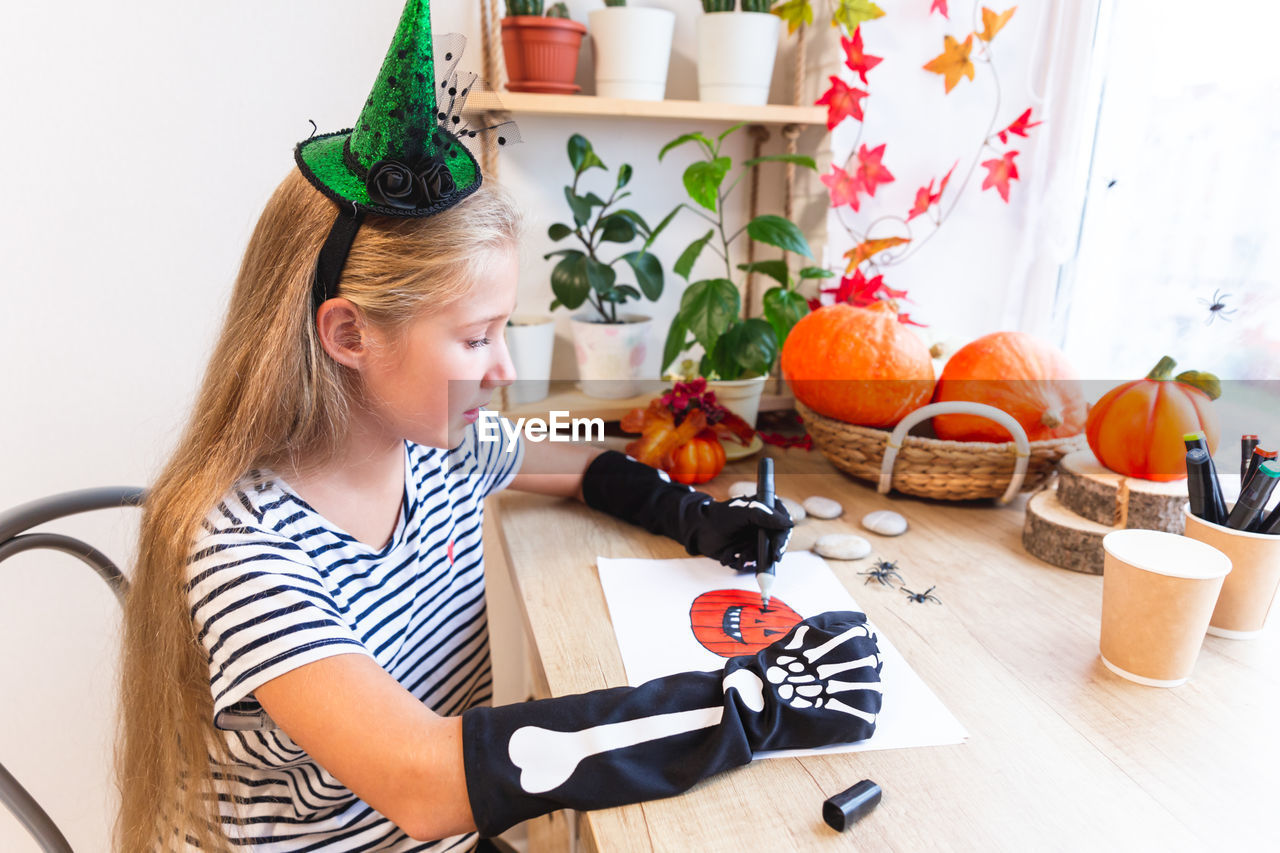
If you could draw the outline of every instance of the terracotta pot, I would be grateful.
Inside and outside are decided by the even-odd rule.
[[[568,19],[533,16],[512,16],[501,20],[503,46],[508,78],[507,89],[511,91],[571,94],[578,92],[581,88],[574,83],[581,41],[587,30],[584,24]]]

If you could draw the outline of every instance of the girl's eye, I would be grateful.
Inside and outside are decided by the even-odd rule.
[[[484,347],[491,343],[490,339],[486,337],[471,340],[466,342],[466,346],[471,349],[476,349]]]

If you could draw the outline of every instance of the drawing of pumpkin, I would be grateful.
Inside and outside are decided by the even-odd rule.
[[[727,658],[747,654],[754,654],[781,638],[802,620],[801,616],[776,596],[770,598],[769,607],[765,609],[759,592],[736,589],[721,589],[706,592],[698,596],[691,605],[690,620],[694,635],[703,646],[713,653]]]

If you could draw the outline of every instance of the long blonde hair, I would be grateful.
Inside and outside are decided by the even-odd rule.
[[[186,593],[186,565],[202,520],[222,496],[252,468],[322,464],[333,457],[347,431],[349,415],[360,399],[359,376],[328,357],[317,338],[310,290],[317,258],[336,209],[295,170],[284,180],[268,202],[246,250],[224,323],[188,424],[171,458],[149,490],[142,522],[137,563],[125,609],[117,779],[122,801],[116,828],[117,848],[125,853],[184,846],[183,831],[204,849],[226,850],[209,756],[224,757],[223,740],[214,729],[208,657],[196,637]],[[354,303],[370,324],[392,341],[416,315],[460,297],[493,251],[515,246],[519,229],[518,211],[505,193],[483,187],[456,207],[425,219],[368,217],[358,232],[342,275],[339,294]]]

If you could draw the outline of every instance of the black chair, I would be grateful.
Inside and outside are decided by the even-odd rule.
[[[0,513],[0,562],[22,552],[39,549],[60,551],[78,558],[90,566],[111,588],[122,604],[129,582],[113,562],[98,549],[74,537],[48,532],[27,532],[32,528],[72,515],[94,510],[143,505],[146,490],[136,487],[103,487],[69,492],[39,499]],[[0,800],[48,853],[73,853],[66,838],[44,810],[0,762]]]

